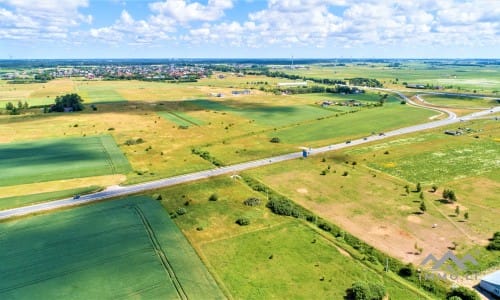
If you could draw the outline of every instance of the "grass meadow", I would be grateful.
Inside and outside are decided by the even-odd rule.
[[[173,219],[209,268],[220,285],[232,299],[267,299],[280,298],[303,299],[313,295],[317,298],[343,298],[345,291],[354,281],[363,279],[383,282],[392,298],[397,299],[417,299],[418,295],[413,286],[394,280],[392,276],[380,274],[378,267],[371,268],[352,257],[336,245],[332,239],[297,219],[274,215],[265,206],[266,200],[265,195],[253,191],[240,180],[225,176],[190,184],[186,184],[155,191],[163,196],[162,205],[173,215],[182,207],[187,213],[177,216]],[[253,196],[261,200],[261,204],[253,207],[244,205],[242,201]],[[239,226],[234,222],[241,217],[249,218],[250,222],[249,226]],[[217,201],[208,201],[212,193],[217,195]]]
[[[27,142],[0,144],[0,166],[2,170],[0,177],[0,185],[4,186],[72,178],[111,174],[125,174],[130,171],[130,167],[126,159],[110,135],[89,137],[49,139]]]
[[[207,270],[182,234],[157,203],[148,197],[133,197],[125,199],[105,202],[47,214],[0,223],[2,247],[0,251],[2,281],[0,281],[0,295],[2,299],[55,298],[88,299],[92,298],[151,299],[223,299],[223,295]]]
[[[463,252],[486,245],[497,227],[497,216],[499,212],[498,198],[500,177],[498,165],[498,126],[496,121],[482,120],[464,124],[477,132],[459,137],[445,135],[441,129],[407,136],[305,159],[291,161],[247,171],[252,176],[311,210],[378,248],[407,262],[420,263],[422,257],[414,254],[415,242],[424,249],[424,253],[443,254],[456,242],[460,246],[455,250]],[[454,189],[459,202],[452,204],[443,201],[441,196],[443,189]],[[420,211],[420,193],[414,192],[417,182],[422,182],[422,193],[427,209],[423,215]],[[489,266],[495,259],[490,255],[484,255],[483,266]],[[438,184],[437,192],[430,192],[432,184]],[[454,212],[458,204],[460,211],[458,215]],[[463,216],[466,211],[469,215],[468,220]],[[407,184],[409,188],[408,194],[404,189]],[[438,223],[437,229],[431,226]]]

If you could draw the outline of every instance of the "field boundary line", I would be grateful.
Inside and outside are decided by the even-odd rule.
[[[159,258],[164,268],[172,282],[175,288],[180,299],[188,299],[188,297],[175,273],[175,272],[165,253],[164,253],[151,225],[141,209],[141,208],[136,205],[131,206],[135,211],[139,217],[145,229],[152,244],[153,248],[155,252]]]

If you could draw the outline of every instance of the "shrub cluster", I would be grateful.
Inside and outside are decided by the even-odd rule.
[[[250,224],[250,220],[247,218],[243,217],[236,219],[236,224],[240,225],[241,226],[246,226]]]
[[[214,157],[210,155],[211,154],[207,151],[204,151],[200,149],[196,148],[192,148],[191,151],[194,154],[199,156],[205,160],[206,160],[212,163],[213,165],[218,166],[223,166],[223,163]]]
[[[244,205],[249,206],[256,206],[260,205],[261,201],[260,199],[253,197],[251,197],[243,201]]]
[[[144,143],[144,140],[141,138],[137,138],[139,139],[130,139],[125,142],[125,145],[131,146],[130,145],[140,144]]]
[[[383,284],[370,282],[358,281],[353,283],[351,287],[346,291],[347,295],[346,299],[357,300],[381,300],[385,297],[386,293],[385,288]]]
[[[273,143],[280,143],[281,141],[279,137],[274,137],[270,139],[270,142]]]
[[[443,199],[453,201],[457,201],[456,195],[455,194],[453,190],[448,189],[444,189],[442,195]]]

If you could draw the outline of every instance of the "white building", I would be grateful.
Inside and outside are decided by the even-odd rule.
[[[496,297],[500,297],[500,270],[499,270],[487,275],[482,278],[480,282],[479,286],[486,291],[496,296]]]
[[[307,82],[281,82],[277,84],[280,87],[290,87],[303,86],[307,86]]]

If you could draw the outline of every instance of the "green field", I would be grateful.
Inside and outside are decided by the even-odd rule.
[[[482,175],[500,168],[499,136],[498,126],[495,130],[496,121],[481,121],[473,123],[469,122],[462,125],[472,128],[471,133],[460,136],[452,136],[441,133],[434,133],[420,134],[418,138],[402,138],[366,147],[362,147],[346,152],[352,154],[363,154],[368,157],[373,153],[386,150],[390,151],[390,155],[379,155],[369,160],[368,165],[373,168],[404,179],[410,182],[421,182],[427,184],[447,182],[467,177]],[[485,128],[489,128],[485,134]],[[441,145],[438,149],[435,145]],[[457,128],[451,127],[452,130]]]
[[[318,78],[345,79],[358,77],[371,78],[376,78],[387,87],[405,88],[403,83],[424,84],[428,84],[436,86],[441,86],[451,92],[473,92],[474,90],[478,93],[497,94],[500,90],[500,68],[496,65],[472,65],[468,66],[417,61],[406,61],[399,67],[389,67],[387,63],[348,63],[342,66],[330,66],[313,65],[306,69],[298,69],[294,70],[286,69],[279,69],[280,71],[301,76],[313,77]]]
[[[384,283],[392,299],[418,299],[418,295],[413,292],[416,287],[408,283],[394,282],[392,275],[382,275],[380,264],[370,267],[338,248],[332,236],[327,237],[301,221],[290,217],[284,217],[273,214],[265,206],[266,200],[265,195],[255,192],[240,180],[225,176],[199,182],[171,187],[159,191],[163,196],[162,203],[172,215],[180,208],[184,208],[186,213],[173,219],[203,259],[221,286],[235,299],[304,299],[313,296],[319,299],[341,299],[347,288],[356,280],[373,280]],[[261,204],[253,207],[244,205],[243,200],[253,197],[261,199]],[[249,226],[239,226],[235,222],[238,217],[246,217],[251,221]],[[217,201],[208,201],[211,194],[218,195]],[[324,281],[319,280],[321,276],[325,277]],[[268,259],[272,254],[274,259]],[[358,253],[352,248],[353,253]]]
[[[0,274],[0,298],[5,299],[151,299],[220,299],[224,297],[192,248],[158,203],[146,197],[135,197],[81,207],[59,212],[1,223]]]
[[[112,174],[125,174],[129,172],[130,166],[127,160],[120,150],[111,136],[107,135],[100,136],[72,138],[46,139],[29,142],[21,142],[5,144],[0,144],[0,167],[2,171],[0,175],[0,186],[4,186],[64,179]]]
[[[434,95],[426,95],[424,94],[419,96],[429,103],[442,106],[462,108],[487,108],[495,106],[500,104],[500,101],[484,98],[462,97],[456,96]]]
[[[312,142],[340,137],[358,137],[370,135],[373,132],[382,132],[427,121],[429,117],[437,114],[432,111],[405,106],[398,104],[388,104],[381,108],[367,109],[354,113],[334,118],[330,118],[316,122],[312,124],[304,124],[296,127],[279,130],[271,135],[280,137],[284,142],[293,143],[299,143]]]
[[[418,299],[419,295],[398,282],[393,281],[390,277],[382,275],[351,258],[345,251],[337,249],[332,242],[323,237],[316,231],[298,222],[290,222],[278,226],[220,241],[206,244],[203,248],[205,254],[210,260],[211,264],[222,279],[227,285],[236,299],[308,299],[314,295],[314,299],[342,299],[346,294],[346,290],[356,281],[378,282],[383,284],[392,299]]]
[[[103,87],[85,86],[81,86],[78,92],[82,97],[86,103],[100,103],[119,102],[123,102],[127,100],[122,97],[120,93],[115,90],[105,86]]]
[[[333,112],[309,105],[300,105],[280,106],[261,103],[245,103],[229,101],[222,101],[224,102],[205,100],[194,100],[188,102],[205,109],[232,113],[254,121],[261,125],[274,126],[281,126],[327,116],[333,114]]]

